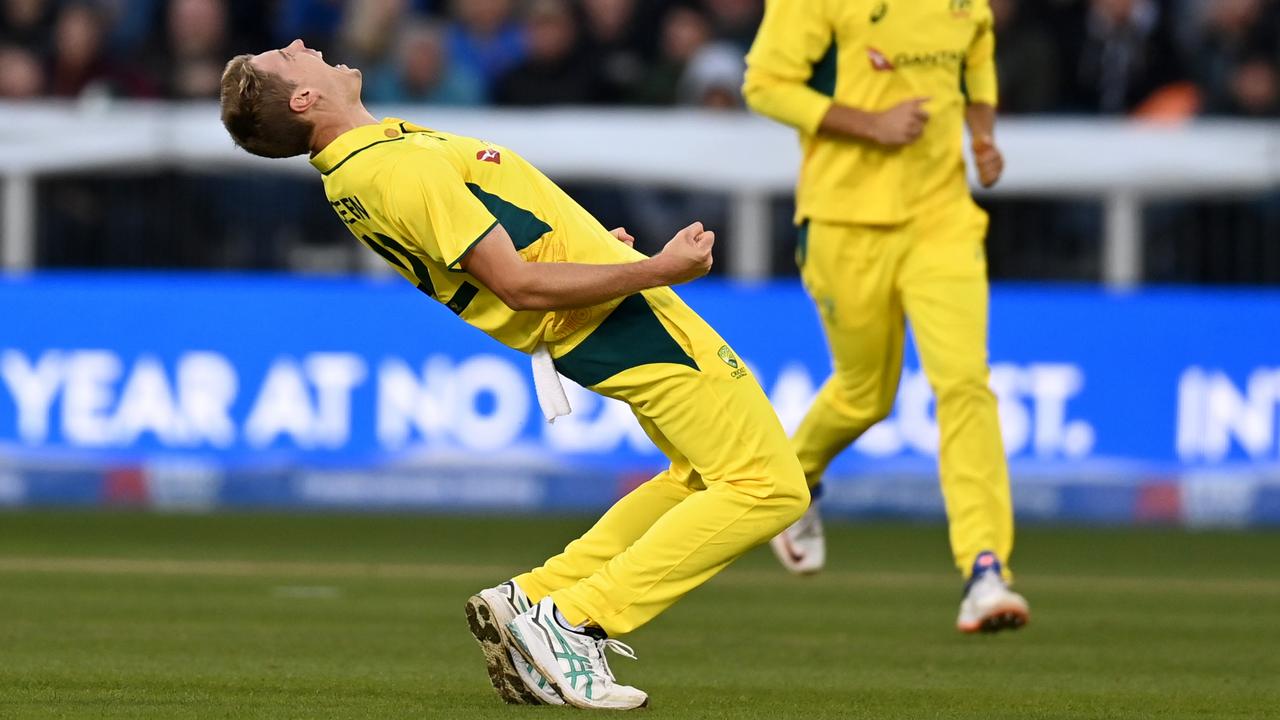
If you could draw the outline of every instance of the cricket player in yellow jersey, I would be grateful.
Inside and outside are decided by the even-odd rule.
[[[817,305],[833,357],[833,373],[792,439],[816,498],[829,461],[892,411],[903,360],[905,321],[910,323],[925,372],[937,397],[941,485],[949,518],[952,552],[967,583],[956,626],[967,633],[1020,627],[1030,615],[1025,600],[1008,588],[1006,570],[1013,543],[1012,504],[995,398],[989,388],[987,356],[988,292],[984,243],[988,217],[971,199],[963,159],[963,124],[968,123],[980,181],[990,187],[1003,172],[1003,160],[993,141],[997,92],[992,15],[987,0],[767,0],[764,20],[750,52],[744,93],[753,110],[799,130],[804,160],[797,189],[798,257],[805,286]],[[775,552],[787,568],[798,573],[817,572],[825,563],[825,543],[816,501],[803,518],[772,541]]]
[[[714,235],[696,223],[682,231],[654,258],[633,250],[625,231],[609,232],[541,173],[508,148],[391,119],[376,121],[360,102],[360,71],[328,63],[298,40],[287,47],[229,61],[222,83],[222,120],[236,142],[251,153],[274,158],[310,153],[332,207],[353,234],[428,296],[509,347],[545,358],[563,375],[596,392],[628,403],[646,432],[671,461],[670,468],[621,499],[594,527],[540,567],[478,594],[466,603],[468,624],[484,651],[494,689],[509,702],[568,704],[586,708],[631,709],[647,703],[646,693],[616,682],[603,653],[607,648],[634,657],[615,637],[641,627],[749,549],[796,521],[810,502],[803,472],[766,395],[728,345],[668,287],[695,279],[709,271]],[[405,317],[406,333],[420,324]]]

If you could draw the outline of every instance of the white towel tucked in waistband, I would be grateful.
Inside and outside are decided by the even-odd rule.
[[[571,414],[572,410],[560,376],[555,367],[550,353],[545,344],[540,344],[534,350],[532,356],[532,368],[535,391],[540,408],[549,423],[554,423],[556,418]]]

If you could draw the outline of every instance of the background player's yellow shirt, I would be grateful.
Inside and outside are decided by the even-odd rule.
[[[541,342],[577,341],[595,327],[621,300],[587,309],[555,312],[513,311],[460,266],[464,256],[499,223],[507,230],[520,254],[528,261],[609,264],[633,262],[645,257],[618,241],[602,225],[533,166],[508,149],[468,137],[435,131],[389,117],[379,124],[360,127],[344,133],[310,161],[321,173],[329,202],[354,235],[425,293],[507,346],[529,353]]]
[[[752,109],[800,130],[804,157],[797,194],[797,219],[870,224],[897,224],[932,206],[969,198],[963,160],[963,130],[966,91],[970,102],[997,104],[992,17],[987,0],[767,0],[765,17],[749,55],[745,92]],[[869,142],[816,134],[819,124],[833,102],[868,111],[882,111],[915,97],[931,97],[925,109],[933,115],[922,138],[906,148],[888,149]]]

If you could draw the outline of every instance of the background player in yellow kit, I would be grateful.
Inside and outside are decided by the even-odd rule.
[[[333,208],[352,233],[426,294],[499,341],[522,352],[550,354],[558,371],[596,392],[628,403],[649,435],[671,460],[670,468],[620,500],[592,529],[542,566],[469,599],[467,621],[485,653],[494,687],[508,702],[568,703],[581,707],[631,709],[647,703],[645,692],[616,683],[603,654],[607,647],[635,657],[610,635],[625,634],[647,622],[744,553],[798,519],[810,501],[803,473],[766,396],[726,343],[667,287],[700,277],[710,269],[714,235],[694,222],[651,259],[632,249],[623,230],[614,236],[538,171],[509,149],[393,119],[375,121],[360,101],[360,71],[326,64],[319,53],[296,41],[286,48],[232,59],[222,79],[223,122],[238,144],[258,156],[285,157],[309,153]],[[417,322],[407,316],[404,332],[416,332]]]
[[[768,0],[763,23],[749,55],[745,94],[752,109],[800,130],[804,159],[797,191],[798,257],[805,286],[817,304],[832,353],[834,370],[793,439],[811,487],[818,488],[829,461],[892,410],[902,364],[905,319],[909,319],[924,370],[935,392],[940,433],[940,472],[955,562],[968,579],[956,626],[966,632],[1019,627],[1029,619],[1026,601],[1007,587],[1005,572],[1013,544],[1012,505],[995,399],[988,386],[987,343],[988,291],[984,245],[987,217],[970,198],[963,157],[963,124],[968,121],[981,183],[989,187],[1000,178],[1004,162],[993,141],[997,94],[992,19],[987,0]],[[798,573],[817,572],[825,562],[825,546],[816,501],[804,518],[773,540],[774,550],[785,566]]]

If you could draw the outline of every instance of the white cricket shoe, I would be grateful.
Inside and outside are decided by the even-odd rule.
[[[770,543],[775,554],[785,569],[792,573],[802,575],[814,574],[824,569],[826,552],[825,537],[817,500],[815,498],[801,518],[773,538]]]
[[[975,560],[971,577],[967,584],[957,620],[957,629],[965,633],[993,633],[1003,630],[1020,628],[1029,622],[1029,605],[1023,597],[1009,588],[1002,577],[1000,561],[992,552],[983,552]]]
[[[486,589],[468,599],[465,611],[469,628],[482,649],[491,683],[500,697],[509,704],[548,705],[563,705],[564,701],[542,675],[517,651],[505,642],[502,628],[518,615],[530,608],[529,600],[521,588],[512,579],[495,587]]]
[[[546,677],[567,703],[578,708],[628,710],[646,706],[649,698],[645,692],[616,682],[604,653],[606,648],[631,659],[635,658],[634,650],[622,643],[606,637],[603,631],[593,628],[578,630],[569,629],[556,618],[556,608],[549,596],[526,612],[517,616],[505,626],[512,645]]]

